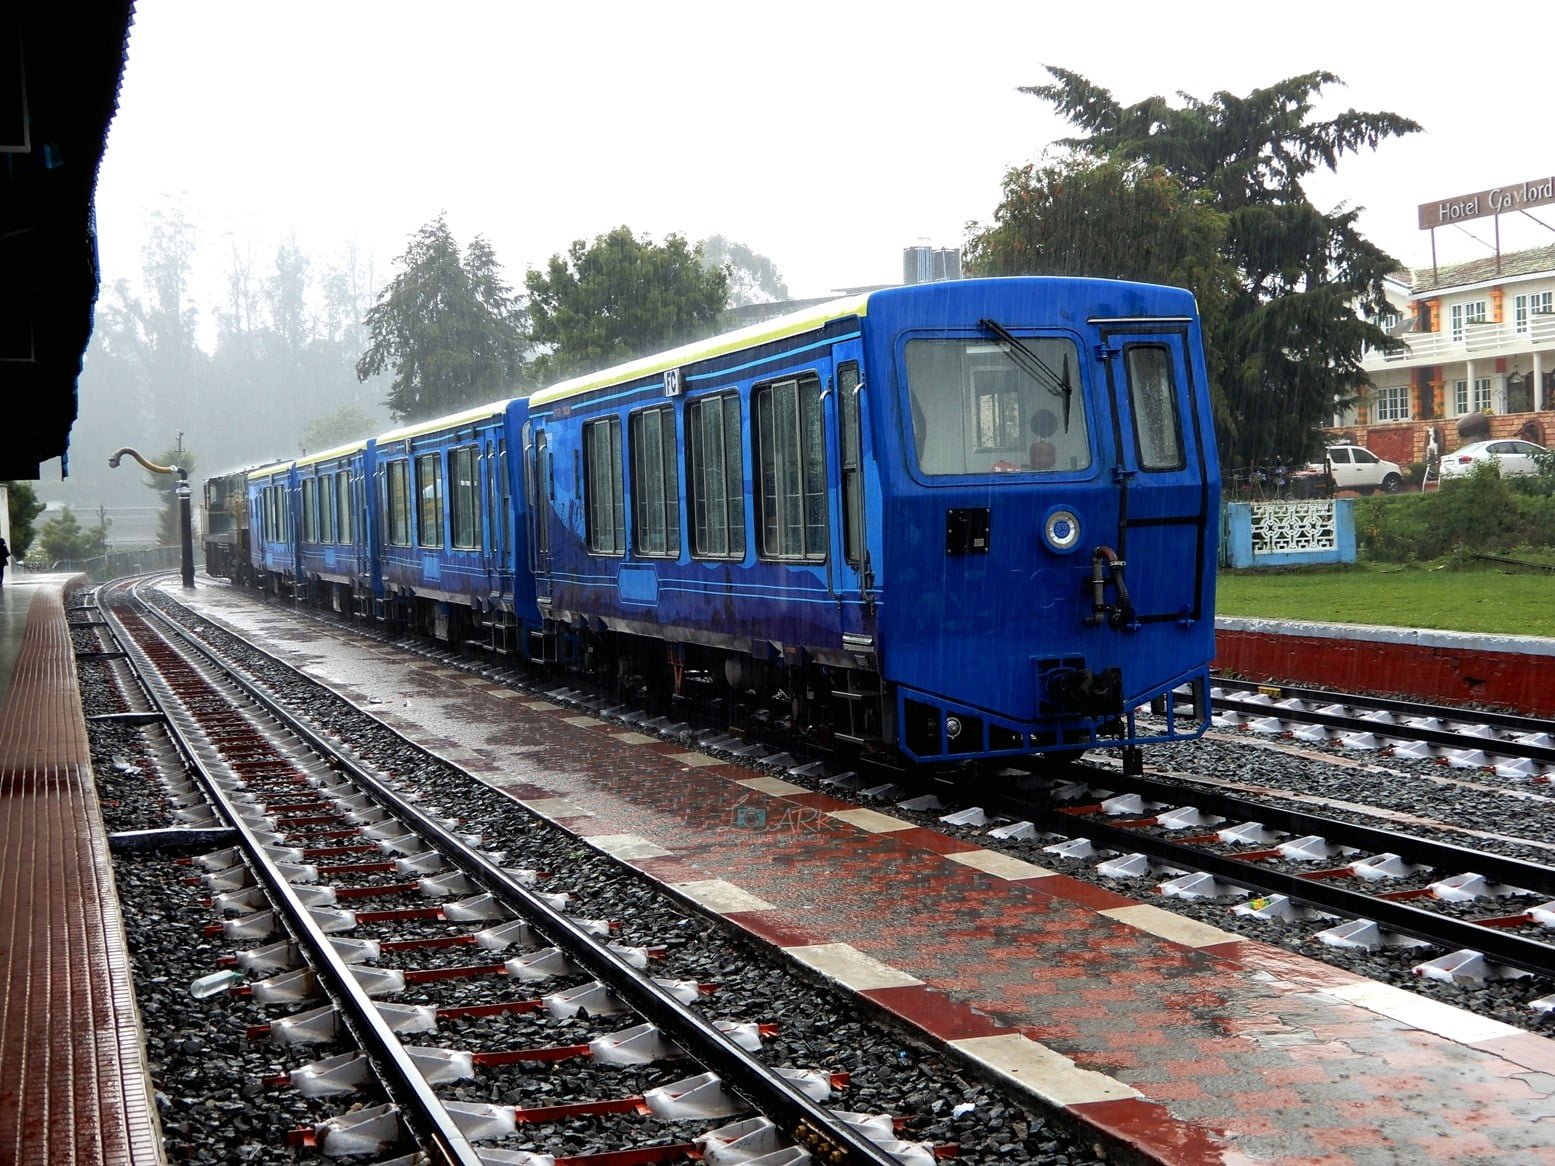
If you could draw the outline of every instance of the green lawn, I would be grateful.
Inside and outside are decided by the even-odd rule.
[[[1217,586],[1216,614],[1555,637],[1555,572],[1486,563],[1469,568],[1429,565],[1362,564],[1343,567],[1294,569],[1274,571],[1220,571]]]

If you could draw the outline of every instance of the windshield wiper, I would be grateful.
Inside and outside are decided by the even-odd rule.
[[[1006,352],[1018,367],[1047,390],[1050,394],[1063,400],[1063,419],[1065,433],[1069,429],[1072,395],[1072,387],[1068,356],[1066,351],[1062,364],[1062,374],[1056,373],[1051,367],[998,322],[985,318],[979,321],[979,325],[995,335],[1006,347]]]

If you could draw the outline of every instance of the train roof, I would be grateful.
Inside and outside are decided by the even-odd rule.
[[[245,472],[249,478],[264,476],[269,476],[279,473],[289,472],[295,465],[295,459],[284,459],[284,460],[268,463],[252,467]]]
[[[469,408],[459,412],[406,425],[379,435],[376,440],[379,445],[400,441],[447,429],[456,429],[462,426],[500,416],[506,412],[513,400],[520,399],[521,394],[513,397]]]
[[[643,378],[674,368],[816,330],[835,320],[865,315],[870,292],[833,300],[742,328],[561,382],[531,394],[530,405],[539,407],[594,390]]]
[[[311,454],[306,454],[297,458],[293,463],[295,467],[299,468],[361,452],[365,449],[369,439],[363,438],[355,441],[337,446]]]

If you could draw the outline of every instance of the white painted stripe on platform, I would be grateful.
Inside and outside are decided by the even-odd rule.
[[[866,808],[859,808],[841,811],[831,812],[827,816],[849,823],[859,829],[872,833],[893,832],[912,828],[912,823]]]
[[[1002,879],[1013,881],[1054,876],[1057,872],[988,849],[979,849],[944,855],[947,859]]]
[[[1514,1036],[1526,1031],[1408,991],[1373,981],[1363,981],[1356,984],[1322,989],[1316,994],[1334,997],[1407,1025],[1459,1043],[1472,1044]]]
[[[923,982],[868,955],[847,944],[836,943],[782,948],[786,953],[825,976],[854,991],[865,991],[885,988],[919,986]]]
[[[660,738],[634,731],[629,731],[612,734],[613,739],[623,744],[634,745],[642,745],[656,743]]]
[[[587,715],[572,716],[564,719],[566,723],[582,727],[590,727],[602,725],[608,723],[600,719]]]
[[[787,796],[792,794],[810,792],[804,787],[775,777],[763,776],[750,779],[738,780],[737,784],[756,791],[777,796]]]
[[[549,798],[516,799],[523,805],[539,815],[551,819],[556,819],[583,816],[592,816],[592,812],[564,798],[553,797]]]
[[[537,711],[551,711],[561,709],[563,706],[544,700],[531,700],[524,702],[526,708]]]
[[[523,694],[515,690],[499,685],[493,685],[489,692],[490,695],[499,699],[521,699]]]
[[[1103,1101],[1139,1098],[1141,1093],[1109,1075],[1079,1067],[1069,1058],[1019,1033],[951,1040],[950,1046],[1025,1090],[1036,1094],[1053,1104],[1068,1106]]]
[[[685,896],[708,910],[722,914],[773,909],[774,905],[721,878],[670,885],[670,889]]]
[[[618,835],[584,836],[583,841],[611,856],[626,860],[634,860],[670,856],[672,852],[663,848],[645,837],[633,834],[620,834]]]
[[[706,754],[694,752],[686,752],[666,755],[668,759],[693,768],[724,764],[720,759]]]
[[[1147,904],[1105,909],[1098,913],[1120,922],[1184,946],[1197,948],[1241,940],[1240,936],[1184,916]]]

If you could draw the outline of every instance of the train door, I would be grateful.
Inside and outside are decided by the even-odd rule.
[[[831,572],[833,594],[844,604],[862,604],[869,587],[871,571],[868,547],[867,510],[865,490],[862,359],[862,344],[852,339],[833,347],[833,419],[837,494],[840,523],[832,540],[834,568]],[[855,619],[847,618],[844,626],[855,627]]]
[[[547,602],[551,595],[549,540],[552,476],[548,434],[540,424],[530,420],[524,427],[524,486],[527,494],[532,524],[529,542],[530,565],[533,572],[536,599]]]
[[[488,434],[482,444],[482,457],[487,535],[483,540],[485,569],[491,594],[512,597],[514,584],[513,548],[514,544],[513,507],[508,486],[506,440],[499,434]]]
[[[1207,394],[1207,386],[1199,384],[1190,348],[1190,320],[1100,321],[1103,354],[1113,406],[1118,523],[1113,550],[1127,565],[1127,583],[1135,620],[1139,623],[1209,619],[1213,613],[1201,610],[1205,596],[1206,540],[1212,536],[1219,515],[1213,514],[1212,459],[1197,402]]]

